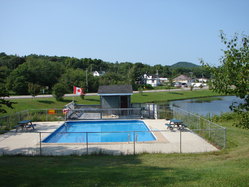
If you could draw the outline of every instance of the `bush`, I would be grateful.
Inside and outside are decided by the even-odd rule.
[[[146,84],[142,85],[142,88],[149,90],[154,89],[150,84]]]
[[[249,111],[245,112],[242,112],[238,113],[239,117],[239,118],[238,122],[236,122],[233,124],[237,127],[246,128],[244,129],[249,129]]]
[[[217,122],[223,122],[231,120],[236,120],[234,119],[238,120],[239,118],[238,114],[233,112],[228,113],[230,112],[226,113],[224,113],[220,115],[214,115],[211,119],[212,121]]]
[[[61,83],[57,83],[53,88],[53,95],[57,101],[62,101],[63,99],[64,94],[66,93],[66,89],[65,85]]]
[[[85,97],[85,94],[81,94],[83,95],[80,95],[80,97],[83,101]]]
[[[231,120],[236,121],[233,124],[234,126],[244,128],[249,128],[249,112],[247,111],[248,112],[244,111],[246,112],[238,112],[224,113],[219,116],[215,115],[211,118],[212,121],[217,122],[225,122]]]

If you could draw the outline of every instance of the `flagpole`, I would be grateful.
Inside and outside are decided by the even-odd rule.
[[[75,94],[75,85],[73,88],[73,93],[74,94]],[[72,100],[73,104],[74,102],[74,95],[73,94],[73,102]]]

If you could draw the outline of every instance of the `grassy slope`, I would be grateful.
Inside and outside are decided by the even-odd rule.
[[[219,152],[198,154],[146,154],[131,156],[107,156],[103,155],[95,156],[89,156],[49,157],[42,157],[6,156],[0,157],[0,186],[248,186],[249,176],[249,131],[232,126],[232,121],[219,123],[227,128],[228,148]],[[89,102],[96,102],[96,100],[86,101]],[[149,93],[147,98],[152,97]],[[154,96],[157,100],[159,96]],[[184,95],[178,95],[181,97]]]
[[[17,103],[13,105],[14,109],[10,109],[6,108],[6,109],[8,113],[6,114],[0,114],[0,116],[4,116],[13,113],[29,109],[53,109],[51,108],[59,109],[63,108],[66,104],[70,102],[74,99],[76,103],[83,104],[99,104],[100,100],[99,96],[86,96],[84,100],[83,100],[79,97],[66,97],[64,101],[59,102],[57,101],[53,98],[45,98],[23,99],[16,99],[11,101],[15,102]],[[181,91],[161,92],[147,93],[143,93],[143,95],[139,94],[133,94],[132,97],[132,103],[158,102],[181,99],[186,99],[196,97],[205,97],[219,95],[209,90],[196,90],[194,91]]]
[[[57,101],[53,98],[43,98],[25,99],[16,99],[10,100],[17,103],[15,104],[13,104],[14,109],[4,108],[7,110],[7,114],[1,114],[0,116],[6,115],[21,111],[29,109],[62,109],[65,105],[74,100],[76,103],[85,104],[99,104],[99,96],[87,96],[85,100],[83,100],[79,97],[67,97],[63,100],[65,101]]]
[[[108,156],[102,155],[96,156],[84,156],[52,157],[42,157],[4,156],[0,158],[0,186],[93,186],[197,186],[248,186],[249,170],[249,146],[247,142],[249,142],[249,134],[248,130],[239,129],[231,126],[231,122],[225,122],[221,124],[228,128],[227,134],[228,136],[228,148],[219,152],[196,154],[146,154],[131,156]]]

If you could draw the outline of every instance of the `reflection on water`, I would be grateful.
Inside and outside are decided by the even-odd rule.
[[[216,100],[223,100],[223,98],[219,97],[207,97],[209,98],[204,98],[192,99],[185,102],[192,103],[210,103]]]
[[[183,100],[173,101],[169,102],[170,107],[171,106],[175,106],[190,112],[205,116],[210,115],[218,115],[222,113],[228,112],[232,112],[231,111],[229,107],[233,102],[236,102],[238,106],[238,104],[243,102],[243,100],[237,97],[233,96],[218,96],[220,97],[215,97],[203,98]]]

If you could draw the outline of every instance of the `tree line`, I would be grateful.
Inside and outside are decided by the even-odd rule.
[[[156,65],[152,66],[139,62],[135,63],[127,62],[122,62],[110,63],[99,59],[66,57],[38,55],[33,54],[26,56],[8,55],[2,52],[0,55],[0,73],[3,86],[9,90],[11,94],[21,95],[28,94],[35,95],[45,93],[51,93],[55,90],[60,90],[66,93],[72,93],[73,86],[83,87],[88,92],[96,92],[99,86],[99,85],[122,84],[132,84],[134,90],[137,90],[140,86],[144,86],[143,76],[145,73],[150,75],[158,73],[160,77],[173,78],[181,74],[183,74],[195,77],[202,77],[200,76],[210,77],[210,74],[207,70],[200,66],[195,68],[186,68],[182,67],[176,68],[171,68],[170,66]],[[93,71],[106,72],[102,77],[94,77],[92,73]]]
[[[156,65],[152,66],[140,62],[134,63],[129,62],[113,63],[105,62],[99,59],[95,59],[85,58],[81,59],[69,57],[46,56],[40,55],[32,55],[21,57],[14,55],[8,55],[4,53],[0,53],[0,113],[7,112],[1,108],[3,104],[11,108],[12,102],[5,100],[3,97],[13,94],[27,94],[36,95],[42,91],[49,93],[54,92],[57,99],[60,98],[66,93],[72,93],[73,86],[84,87],[89,92],[96,92],[99,85],[122,84],[132,84],[134,91],[143,85],[143,74],[155,74],[157,71],[161,77],[166,77],[171,79],[180,74],[190,75],[192,77],[204,77],[208,78],[212,75],[209,85],[211,89],[217,92],[228,95],[234,95],[244,99],[244,103],[237,105],[232,105],[230,108],[241,117],[234,125],[245,128],[249,128],[249,36],[243,34],[241,38],[236,34],[231,39],[227,39],[225,34],[221,31],[221,41],[226,47],[223,56],[220,60],[220,67],[212,66],[202,61],[202,66],[194,68],[173,68],[169,66]],[[106,73],[100,77],[94,77],[92,71],[105,71]]]

